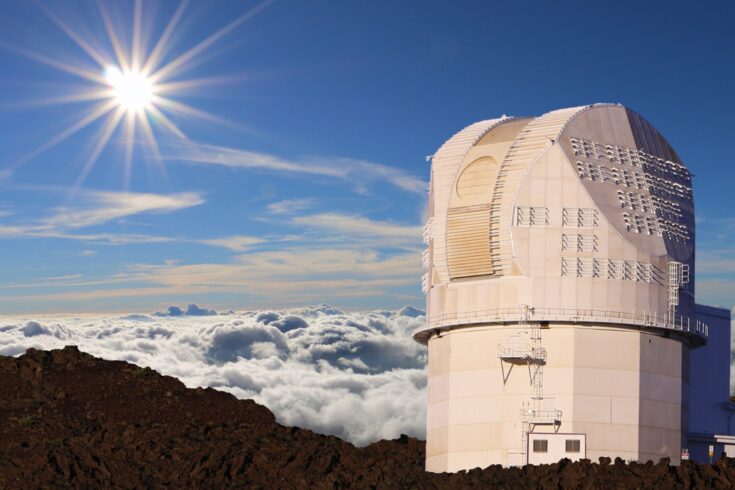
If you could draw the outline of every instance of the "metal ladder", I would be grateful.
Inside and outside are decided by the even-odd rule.
[[[523,402],[520,412],[522,425],[521,430],[521,454],[524,460],[529,450],[527,446],[528,435],[536,425],[552,425],[559,426],[562,413],[560,410],[542,408],[544,398],[543,385],[543,368],[546,362],[547,350],[542,346],[541,327],[538,322],[529,322],[529,317],[533,310],[524,304],[523,310],[518,320],[518,328],[524,335],[528,335],[529,343],[522,349],[514,348],[512,342],[510,347],[498,345],[500,361],[515,364],[527,364],[529,369],[529,379],[532,389],[531,402]]]

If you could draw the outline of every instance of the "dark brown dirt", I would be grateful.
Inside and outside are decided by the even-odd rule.
[[[735,459],[722,459],[712,466],[686,463],[676,468],[665,463],[625,464],[621,461],[596,463],[563,461],[553,465],[505,469],[496,466],[453,474],[431,474],[423,471],[425,443],[405,436],[359,448],[337,438],[277,424],[271,412],[253,402],[210,389],[187,389],[177,380],[127,363],[100,360],[70,347],[50,352],[31,350],[19,358],[0,357],[0,488],[351,488],[596,488],[731,488],[735,483]]]

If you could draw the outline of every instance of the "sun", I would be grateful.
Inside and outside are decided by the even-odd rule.
[[[113,66],[109,66],[105,71],[105,78],[112,91],[111,95],[121,109],[128,113],[138,113],[142,111],[149,110],[152,106],[152,101],[156,91],[156,88],[149,78],[139,71],[128,71],[124,72],[117,67]]]
[[[38,100],[37,104],[93,103],[80,118],[24,156],[0,171],[7,174],[97,121],[103,121],[89,154],[73,187],[72,193],[80,187],[111,139],[118,131],[122,131],[123,153],[123,185],[126,191],[129,187],[136,146],[145,152],[165,171],[157,140],[156,133],[161,131],[179,141],[188,142],[188,138],[170,117],[192,118],[233,127],[232,123],[213,114],[190,106],[178,99],[206,87],[236,80],[225,77],[182,79],[181,75],[197,62],[196,58],[222,38],[252,18],[269,5],[270,0],[264,0],[181,54],[173,55],[171,39],[189,1],[182,0],[155,43],[148,44],[152,39],[146,36],[143,27],[143,0],[134,0],[132,12],[132,29],[128,37],[118,33],[126,28],[116,24],[107,10],[107,2],[98,2],[100,18],[107,34],[109,45],[98,38],[81,36],[80,29],[67,23],[66,19],[51,8],[53,3],[38,5],[48,18],[94,61],[94,65],[70,64],[59,58],[53,58],[41,53],[22,48],[10,50],[23,56],[83,79],[87,83],[83,88],[65,95],[50,97]]]

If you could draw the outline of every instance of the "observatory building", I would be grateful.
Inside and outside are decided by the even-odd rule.
[[[720,451],[729,443],[726,408],[729,396],[730,312],[694,304],[694,213],[691,174],[672,147],[651,124],[630,109],[609,103],[552,111],[539,117],[504,117],[473,123],[446,141],[432,158],[423,284],[427,299],[427,324],[413,333],[416,341],[429,345],[426,470],[440,472],[501,464],[506,466],[605,456],[644,461],[669,457],[675,465],[688,450],[698,454],[711,443]],[[690,433],[693,406],[709,414],[695,421],[697,433]],[[690,362],[701,352],[696,367]],[[690,403],[690,391],[699,397]]]

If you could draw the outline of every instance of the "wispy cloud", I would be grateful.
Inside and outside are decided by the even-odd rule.
[[[422,231],[420,226],[408,226],[386,221],[378,221],[359,216],[336,213],[322,213],[313,215],[295,217],[290,220],[291,223],[338,233],[349,237],[368,238],[373,238],[386,240],[386,244],[398,242],[419,246]]]
[[[312,208],[315,204],[315,200],[311,198],[300,198],[296,199],[287,199],[271,203],[266,208],[271,214],[290,214]]]
[[[351,182],[361,187],[371,182],[382,181],[409,192],[422,194],[426,189],[426,182],[415,176],[393,167],[358,159],[334,157],[314,157],[292,160],[269,154],[227,147],[191,142],[180,143],[175,142],[165,146],[165,159],[202,164],[219,165],[234,168],[244,168],[275,172],[304,174],[334,178]]]
[[[41,279],[51,283],[56,282],[66,282],[72,280],[78,279],[82,277],[82,275],[77,273],[78,274],[70,274],[59,276],[55,276],[45,277]]]
[[[213,239],[198,240],[198,242],[212,246],[225,248],[232,251],[241,252],[251,249],[254,246],[266,242],[264,239],[250,236],[228,236],[230,237],[225,237]]]
[[[152,243],[160,243],[174,241],[173,237],[156,236],[140,234],[116,233],[70,233],[65,231],[46,228],[33,225],[7,226],[0,225],[0,238],[52,238],[113,245],[141,244]]]
[[[158,243],[172,240],[172,238],[139,234],[118,234],[106,232],[94,233],[80,233],[76,230],[102,225],[130,216],[144,214],[165,214],[203,204],[205,200],[201,194],[192,192],[172,194],[162,194],[119,192],[88,191],[80,195],[80,203],[74,206],[62,206],[54,208],[49,216],[39,218],[27,223],[0,225],[0,238],[24,237],[54,238],[106,243],[119,245],[133,243]]]
[[[105,192],[93,191],[85,194],[86,206],[82,207],[59,207],[55,209],[54,214],[42,220],[40,226],[52,229],[76,229],[98,225],[129,216],[149,213],[154,214],[163,214],[203,204],[206,200],[198,193],[190,192],[186,193],[170,194],[133,193],[129,192]]]

